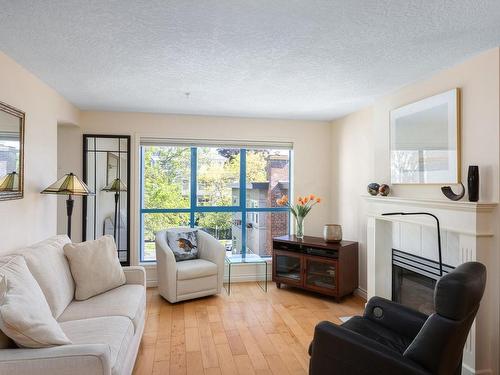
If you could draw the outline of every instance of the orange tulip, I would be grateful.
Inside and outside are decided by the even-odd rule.
[[[321,198],[317,197],[319,198],[316,198],[316,202],[319,203],[321,202]]]
[[[299,195],[298,200],[299,203],[302,202],[303,198],[300,196]]]
[[[309,200],[309,198],[307,197],[304,198],[304,203],[307,203]]]
[[[311,201],[315,199],[315,195],[314,194],[310,194],[309,198]]]

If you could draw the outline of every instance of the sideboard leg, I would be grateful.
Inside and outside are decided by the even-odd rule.
[[[277,282],[276,281],[276,285],[279,290],[281,287],[281,283]]]

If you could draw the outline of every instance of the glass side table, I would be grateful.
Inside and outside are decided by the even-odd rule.
[[[227,279],[224,275],[224,280],[228,280],[224,284],[224,286],[229,296],[230,295],[231,289],[231,269],[233,265],[246,264],[255,264],[257,268],[260,266],[264,266],[265,273],[264,276],[264,282],[260,281],[256,281],[263,291],[267,292],[268,274],[267,265],[267,261],[263,258],[256,254],[251,253],[247,253],[245,257],[242,257],[241,254],[236,254],[226,255],[225,260],[225,264],[228,270]]]

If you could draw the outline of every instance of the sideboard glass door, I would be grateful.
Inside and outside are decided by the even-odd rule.
[[[300,255],[294,255],[286,254],[276,251],[275,259],[276,265],[275,277],[282,279],[287,279],[287,282],[294,283],[298,285],[301,284],[301,259]]]
[[[323,260],[317,261],[313,259],[306,259],[305,272],[305,284],[309,287],[317,289],[335,291],[337,288],[337,261],[327,261]]]

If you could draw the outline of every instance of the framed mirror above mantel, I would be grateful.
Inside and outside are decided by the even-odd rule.
[[[25,125],[25,113],[7,104],[0,102],[0,200],[22,199],[24,194],[24,147]]]
[[[130,171],[130,135],[109,135],[83,134],[83,180],[96,195],[84,197],[83,201],[82,240],[93,240],[105,235],[112,235],[115,239],[119,258],[122,265],[130,265],[130,195],[128,191]]]

